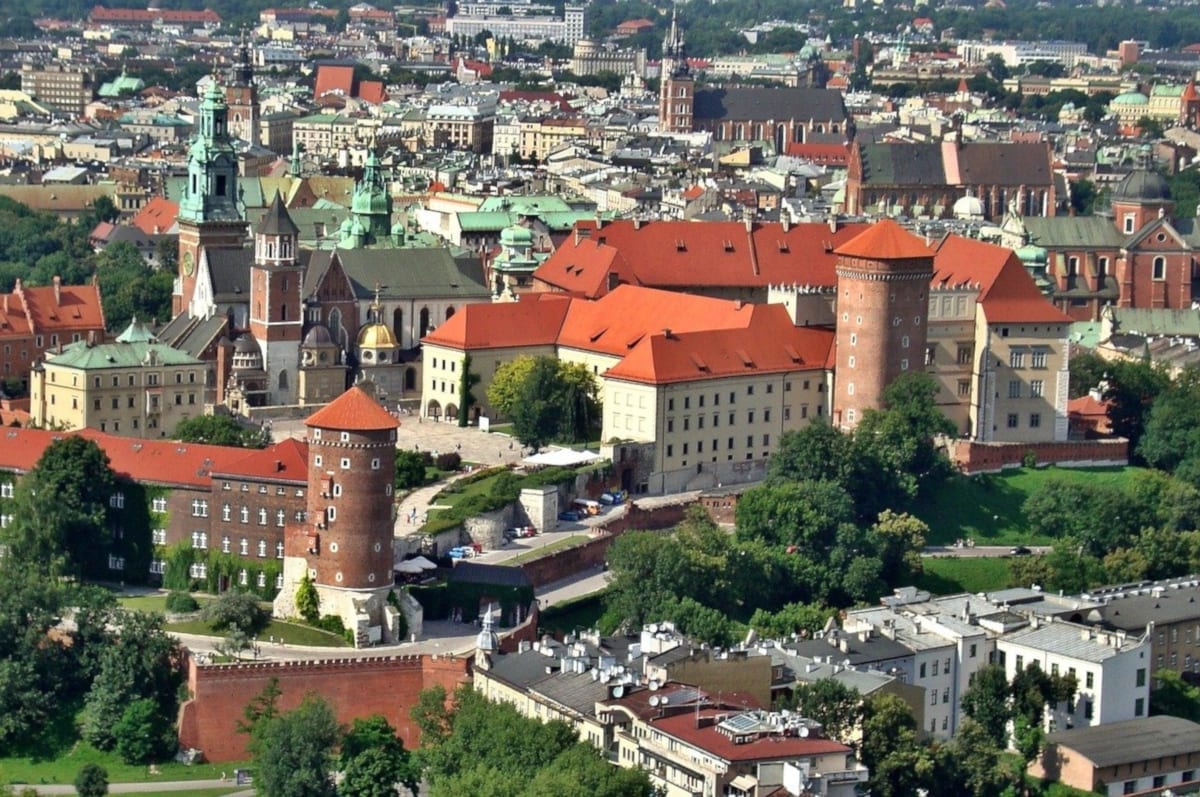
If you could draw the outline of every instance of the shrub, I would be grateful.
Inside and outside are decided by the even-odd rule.
[[[460,455],[456,452],[446,452],[438,455],[435,461],[436,468],[441,471],[456,471],[460,468],[462,460]]]
[[[165,603],[165,607],[168,612],[181,614],[193,612],[199,610],[199,605],[195,599],[189,593],[182,591],[171,591],[167,596]]]
[[[492,484],[489,491],[489,497],[504,503],[515,501],[519,497],[521,486],[521,479],[511,471],[507,471],[500,474]]]
[[[235,590],[229,590],[207,605],[201,613],[201,618],[210,623],[215,630],[224,631],[235,626],[247,634],[253,634],[265,627],[268,618],[266,612],[259,606],[257,598],[252,594]]]
[[[103,797],[108,794],[108,774],[106,768],[94,763],[87,763],[79,770],[74,781],[75,790],[80,797]]]
[[[306,573],[297,588],[295,596],[295,606],[301,617],[312,624],[319,618],[319,596],[310,578]]]
[[[310,623],[313,627],[332,633],[344,636],[347,630],[340,616],[336,615],[322,615],[317,620]]]

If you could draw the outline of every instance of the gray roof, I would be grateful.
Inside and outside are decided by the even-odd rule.
[[[1111,219],[1101,216],[1059,216],[1055,217],[1027,217],[1022,220],[1031,237],[1031,243],[1046,248],[1060,249],[1115,248],[1120,247],[1124,241],[1124,236],[1116,227]]]
[[[445,248],[402,248],[398,249],[339,249],[315,252],[305,280],[305,294],[310,294],[328,268],[331,258],[336,256],[353,285],[356,296],[360,299],[372,298],[376,285],[383,286],[379,297],[384,300],[452,297],[461,300],[489,301],[491,293],[483,284],[482,267],[476,258],[455,259]]]
[[[838,647],[823,639],[806,640],[786,645],[786,649],[800,656],[810,657],[823,656],[832,656],[835,662],[849,661],[852,666],[863,665],[911,657],[915,653],[903,644],[876,635],[865,641],[852,634],[840,634],[839,638],[847,639],[848,648],[844,653]]]
[[[280,194],[276,192],[272,200],[271,204],[261,218],[255,232],[264,235],[297,235],[300,231],[291,218],[281,199]]]
[[[205,252],[212,284],[214,297],[217,302],[237,301],[248,302],[250,293],[250,266],[253,261],[253,251],[247,248],[237,249],[226,249],[206,248]]]
[[[448,580],[453,583],[471,583],[513,587],[529,587],[530,583],[525,573],[521,568],[498,565],[493,565],[471,562],[459,561],[450,572]]]
[[[1148,623],[1153,622],[1157,625],[1200,620],[1200,587],[1187,586],[1176,589],[1166,588],[1157,596],[1150,594],[1120,598],[1108,596],[1108,603],[1099,609],[1105,626],[1140,633],[1146,629]]]
[[[978,141],[947,149],[942,143],[877,143],[860,145],[858,149],[864,184],[907,186],[979,185],[1040,186],[1049,185],[1053,178],[1047,147],[1039,143]],[[954,163],[947,167],[946,158],[951,155]]]
[[[699,90],[695,92],[693,115],[696,120],[742,120],[759,121],[792,119],[841,121],[846,119],[847,115],[841,94],[833,90],[809,88],[732,88]]]
[[[1111,658],[1134,650],[1144,643],[1138,635],[1129,635],[1121,641],[1116,633],[1097,632],[1087,626],[1058,621],[1045,623],[1008,634],[997,641],[999,645],[1011,644],[1093,663],[1101,663]]]
[[[159,339],[175,348],[185,352],[194,357],[200,357],[203,352],[224,333],[227,321],[225,316],[217,315],[207,318],[191,318],[186,313],[182,313],[157,332]]]
[[[1046,745],[1056,745],[1076,751],[1099,768],[1129,764],[1172,756],[1200,753],[1200,725],[1181,718],[1169,716],[1152,716],[1143,718],[1050,733],[1046,738]]]
[[[1142,336],[1154,335],[1200,337],[1200,310],[1193,309],[1183,310],[1160,308],[1123,308],[1109,307],[1104,310],[1105,315],[1111,315],[1113,333],[1135,333]]]

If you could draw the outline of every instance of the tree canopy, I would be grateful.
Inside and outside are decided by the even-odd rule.
[[[270,443],[270,436],[265,430],[245,427],[234,417],[221,414],[200,415],[185,419],[177,424],[174,433],[175,438],[183,442],[251,448],[262,448]]]

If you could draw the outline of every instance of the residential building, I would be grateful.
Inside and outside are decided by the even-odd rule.
[[[1034,665],[1050,675],[1075,675],[1079,687],[1072,701],[1048,707],[1047,722],[1051,730],[1100,725],[1149,716],[1151,646],[1147,636],[1117,631],[1107,631],[1071,622],[1044,620],[1034,616],[1027,628],[1007,633],[996,640],[996,659],[1010,680],[1023,669]]]
[[[497,39],[511,38],[518,41],[535,40],[544,40],[571,45],[583,38],[585,34],[587,15],[585,6],[565,5],[562,17],[527,15],[518,16],[508,15],[498,14],[503,6],[490,8],[490,15],[463,13],[445,19],[445,33],[450,36],[461,36],[472,38],[485,31]]]
[[[11,293],[0,294],[0,379],[18,381],[22,390],[29,387],[31,369],[47,352],[67,344],[88,340],[104,340],[105,323],[98,285],[66,286],[56,275],[51,286],[27,287],[17,278]]]
[[[180,421],[203,413],[208,391],[206,364],[157,340],[143,324],[135,319],[111,344],[84,340],[61,347],[61,351],[47,351],[45,361],[34,366],[30,383],[31,413],[36,425],[69,430],[88,428],[136,437],[158,438],[169,436]]]
[[[1185,719],[1169,716],[1154,716],[1090,727],[1056,731],[1046,736],[1042,752],[1029,768],[1029,774],[1036,778],[1054,780],[1080,791],[1115,797],[1132,794],[1160,794],[1165,789],[1187,787],[1191,790],[1200,782],[1200,726]]]
[[[632,73],[643,77],[646,69],[646,53],[644,49],[636,48],[619,48],[601,45],[592,39],[581,39],[575,43],[573,54],[570,64],[570,71],[576,76],[593,76],[605,71],[624,76]]]
[[[440,103],[431,106],[426,110],[422,127],[422,136],[426,146],[439,149],[467,150],[477,153],[491,153],[493,144],[493,130],[495,123],[495,105],[491,103]]]
[[[21,90],[35,99],[39,104],[72,118],[83,116],[85,106],[93,99],[93,77],[85,71],[62,64],[50,64],[39,67],[29,63],[24,63],[20,70]]]
[[[1086,615],[1087,622],[1104,629],[1124,633],[1130,636],[1147,635],[1150,646],[1148,657],[1151,676],[1164,669],[1200,676],[1200,580],[1194,577],[1121,585],[1089,591],[1085,596],[1095,605]]]

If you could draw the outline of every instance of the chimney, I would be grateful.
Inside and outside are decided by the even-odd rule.
[[[836,233],[838,229],[838,224],[837,217],[831,214],[828,218],[828,223],[829,229],[831,233]]]
[[[642,225],[642,220],[640,216],[638,216],[633,219],[633,225],[635,230],[640,230]]]
[[[52,279],[56,306],[61,306],[61,277],[56,275]]]
[[[95,346],[95,330],[91,330],[88,332],[87,345],[89,348]]]
[[[787,233],[790,228],[790,214],[785,210],[781,215],[781,224],[782,232]]]

